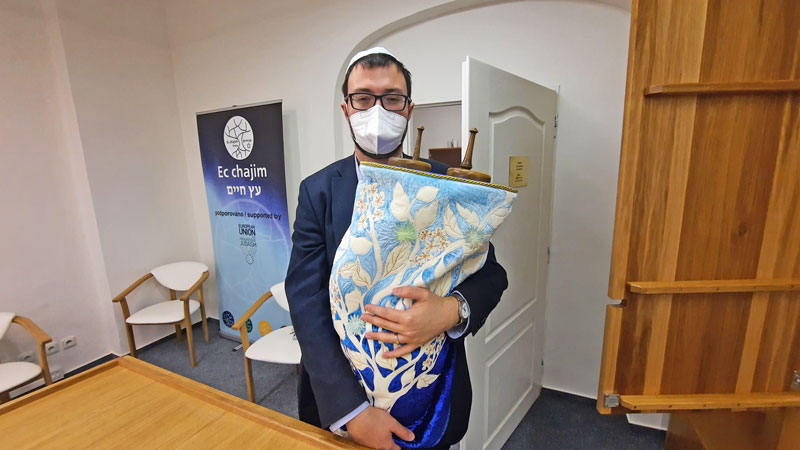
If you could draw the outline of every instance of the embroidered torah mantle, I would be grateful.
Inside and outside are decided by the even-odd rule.
[[[491,236],[510,213],[516,192],[507,187],[371,163],[362,163],[351,224],[335,254],[329,288],[333,322],[341,341],[341,346],[372,405],[388,411],[401,423],[416,433],[414,442],[396,441],[401,446],[407,448],[429,447],[437,444],[444,434],[450,413],[450,394],[455,362],[455,350],[443,333],[405,357],[383,359],[382,354],[395,346],[363,337],[366,331],[386,331],[360,320],[364,305],[372,304],[399,309],[408,309],[414,301],[393,296],[392,289],[398,286],[417,286],[426,288],[441,296],[447,296],[461,282],[482,267],[486,259]]]

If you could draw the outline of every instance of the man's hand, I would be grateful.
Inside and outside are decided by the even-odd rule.
[[[365,306],[366,311],[371,314],[363,314],[361,318],[367,322],[391,331],[392,332],[367,332],[364,337],[394,344],[400,343],[405,345],[397,346],[392,350],[383,354],[383,358],[396,358],[410,353],[435,337],[456,325],[459,321],[457,300],[452,297],[441,297],[427,289],[409,286],[394,288],[392,292],[396,296],[415,300],[413,304],[408,310],[399,310],[370,304]]]
[[[368,447],[380,450],[400,450],[400,447],[391,439],[394,434],[399,438],[406,441],[412,441],[415,435],[408,429],[404,427],[393,417],[387,412],[379,408],[369,406],[346,424],[348,432],[354,441]]]

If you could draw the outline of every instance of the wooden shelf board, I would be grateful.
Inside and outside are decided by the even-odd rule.
[[[773,81],[737,82],[727,83],[684,83],[653,85],[645,89],[644,94],[646,96],[683,95],[705,95],[738,94],[776,93],[791,92],[800,92],[800,80],[775,80]]]
[[[800,279],[780,279],[766,280],[748,279],[746,280],[703,280],[681,281],[636,281],[627,283],[629,289],[632,293],[643,294],[679,294],[702,293],[725,293],[748,292],[795,291],[800,291]]]
[[[800,407],[800,392],[782,392],[780,393],[717,394],[654,395],[620,395],[620,404],[627,409],[639,411],[701,410],[706,409],[735,409],[789,407]]]

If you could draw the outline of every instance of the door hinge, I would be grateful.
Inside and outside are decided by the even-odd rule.
[[[558,114],[556,114],[554,118],[554,139],[556,139],[558,130],[557,131],[558,125]]]
[[[792,391],[800,391],[800,372],[796,370],[793,373],[793,378],[791,386]]]
[[[547,246],[546,253],[546,264],[549,264],[550,262],[550,246]]]
[[[620,398],[619,394],[605,394],[604,399],[604,406],[608,408],[612,408],[619,407],[620,403]]]

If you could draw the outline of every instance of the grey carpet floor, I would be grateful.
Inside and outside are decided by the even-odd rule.
[[[503,447],[503,450],[589,449],[596,450],[662,450],[665,432],[630,425],[624,416],[601,416],[595,409],[593,400],[545,389]],[[241,398],[247,399],[242,350],[234,351],[239,343],[218,336],[219,325],[214,319],[209,321],[210,341],[204,342],[201,328],[195,327],[194,331],[196,354],[198,366],[191,368],[186,341],[177,341],[174,337],[162,340],[140,351],[139,357],[143,360]],[[296,395],[297,377],[294,366],[259,362],[253,362],[253,371],[257,402],[265,407],[295,418],[298,417]]]

